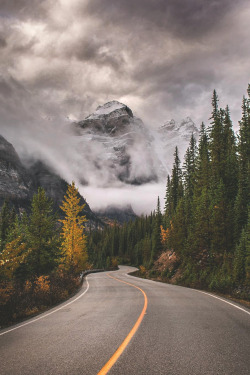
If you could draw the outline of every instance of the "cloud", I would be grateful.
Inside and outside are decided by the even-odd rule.
[[[0,132],[10,140],[24,156],[28,153],[44,155],[54,165],[56,160],[61,174],[71,179],[75,173],[79,177],[81,166],[76,154],[71,151],[75,144],[67,144],[67,138],[63,134],[69,124],[65,119],[69,116],[80,120],[91,113],[98,105],[114,99],[124,102],[148,125],[155,127],[172,118],[180,119],[189,116],[199,125],[202,120],[209,123],[211,94],[214,87],[218,91],[222,106],[229,105],[235,126],[241,115],[241,99],[246,90],[249,79],[250,63],[249,32],[250,3],[246,0],[223,0],[219,1],[181,0],[119,0],[111,2],[106,0],[19,0],[3,0],[1,4],[0,27]],[[101,175],[101,169],[86,161],[84,167],[94,184],[101,177],[107,182],[113,175]],[[101,153],[100,145],[96,146],[89,154]],[[69,159],[75,167],[71,170]],[[91,172],[95,168],[97,178]]]
[[[141,24],[153,28],[169,31],[173,34],[186,39],[197,39],[197,35],[201,36],[211,30],[211,28],[216,26],[230,9],[237,4],[232,0],[210,1],[210,2],[195,0],[184,1],[182,0],[160,0],[156,1],[148,0],[140,0],[136,1],[130,0],[125,1],[121,0],[116,1],[110,6],[109,0],[93,0],[88,2],[88,6],[83,8],[91,14],[100,18],[113,25],[121,24],[126,28],[132,25],[134,30],[141,28]]]
[[[124,186],[116,188],[112,187],[104,189],[91,186],[80,186],[79,191],[82,195],[87,201],[90,206],[93,210],[99,210],[105,208],[110,205],[117,205],[118,207],[130,205],[134,208],[133,209],[137,215],[145,214],[149,214],[156,208],[157,200],[157,196],[160,196],[161,200],[161,205],[162,209],[165,201],[161,198],[165,196],[165,192],[166,188],[165,184],[161,183],[162,184],[148,184],[141,186]]]

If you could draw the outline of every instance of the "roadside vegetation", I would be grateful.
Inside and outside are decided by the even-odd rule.
[[[11,323],[45,309],[65,299],[76,291],[80,285],[79,273],[89,267],[87,254],[86,237],[84,230],[84,223],[87,219],[81,213],[84,206],[79,205],[80,200],[77,189],[73,181],[68,189],[61,207],[65,217],[59,220],[53,212],[53,203],[46,195],[44,190],[40,188],[33,198],[30,214],[17,215],[7,202],[3,205],[0,216],[0,320],[2,325]]]

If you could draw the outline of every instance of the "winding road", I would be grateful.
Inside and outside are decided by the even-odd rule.
[[[120,374],[152,375],[156,374],[177,375],[250,375],[250,310],[228,300],[195,290],[136,278],[128,275],[134,268],[121,265],[119,271],[92,274],[88,275],[80,292],[68,301],[32,319],[0,331],[0,374],[31,375],[65,375]]]

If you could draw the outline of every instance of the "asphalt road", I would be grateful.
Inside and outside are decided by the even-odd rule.
[[[0,331],[0,374],[59,375],[97,374],[111,357],[131,331],[141,313],[143,318],[139,327],[122,353],[110,370],[109,375],[126,374],[213,375],[250,375],[250,310],[230,301],[217,298],[191,289],[140,279],[125,275],[134,268],[123,266],[119,271],[111,272],[110,275],[139,287],[141,290],[110,277],[107,272],[88,275],[80,292],[69,301],[37,317],[15,326]],[[148,302],[146,313],[142,312]]]

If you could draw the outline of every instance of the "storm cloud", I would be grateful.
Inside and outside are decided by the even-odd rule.
[[[2,0],[0,8],[0,132],[25,156],[29,151],[42,153],[52,147],[60,160],[60,151],[65,144],[63,135],[70,122],[66,119],[80,120],[92,112],[99,105],[111,100],[117,100],[129,106],[137,116],[142,118],[144,122],[153,127],[159,126],[171,118],[178,120],[190,116],[199,127],[201,121],[209,122],[211,94],[213,89],[217,90],[223,106],[229,105],[235,127],[240,117],[241,100],[249,82],[250,60],[249,38],[250,30],[250,3],[246,0],[211,0],[125,0],[71,0],[19,0]]]

